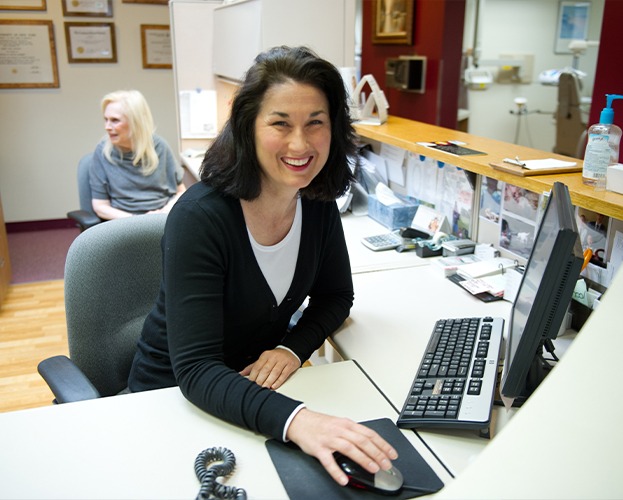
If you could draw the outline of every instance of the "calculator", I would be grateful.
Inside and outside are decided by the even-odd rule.
[[[384,234],[375,235],[362,238],[362,242],[365,246],[374,251],[380,251],[394,249],[405,243],[402,237],[395,233],[386,233]]]

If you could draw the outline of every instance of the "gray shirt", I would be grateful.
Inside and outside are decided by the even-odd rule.
[[[114,149],[112,153],[113,163],[109,162],[103,154],[104,141],[100,142],[96,147],[90,172],[90,182],[93,199],[109,199],[112,207],[136,214],[139,214],[162,208],[177,191],[177,186],[182,182],[183,172],[181,167],[176,161],[170,148],[165,140],[154,134],[155,149],[159,159],[159,164],[156,170],[149,176],[144,176],[139,166],[132,165],[132,153],[125,154],[121,157],[118,150]]]

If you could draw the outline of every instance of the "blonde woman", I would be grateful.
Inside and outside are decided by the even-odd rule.
[[[165,140],[154,133],[155,127],[150,109],[143,95],[137,90],[120,90],[108,94],[102,99],[101,106],[105,123],[106,136],[96,147],[90,172],[93,211],[101,218],[107,220],[148,213],[167,213],[185,189],[182,182],[183,171]]]

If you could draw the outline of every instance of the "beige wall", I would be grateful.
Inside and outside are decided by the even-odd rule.
[[[151,106],[158,133],[166,139],[174,150],[178,149],[174,86],[172,69],[142,69],[140,24],[169,24],[169,8],[165,5],[141,4],[126,4],[119,0],[113,0],[113,18],[63,17],[61,0],[47,0],[47,10],[42,12],[16,11],[0,11],[0,19],[32,19],[53,21],[60,83],[59,89],[0,89],[0,189],[6,222],[59,219],[66,217],[66,212],[79,207],[76,180],[76,165],[81,155],[93,149],[104,133],[99,104],[101,97],[107,92],[122,88],[135,88],[143,92]],[[66,21],[75,22],[101,21],[115,23],[118,62],[103,64],[68,64],[64,25]]]

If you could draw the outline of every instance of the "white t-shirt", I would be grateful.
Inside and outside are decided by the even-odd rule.
[[[302,206],[300,197],[297,202],[294,220],[290,230],[283,240],[272,246],[265,246],[256,242],[250,232],[248,233],[255,256],[261,270],[278,304],[282,302],[286,295],[291,285],[294,276],[300,244],[302,223]]]

